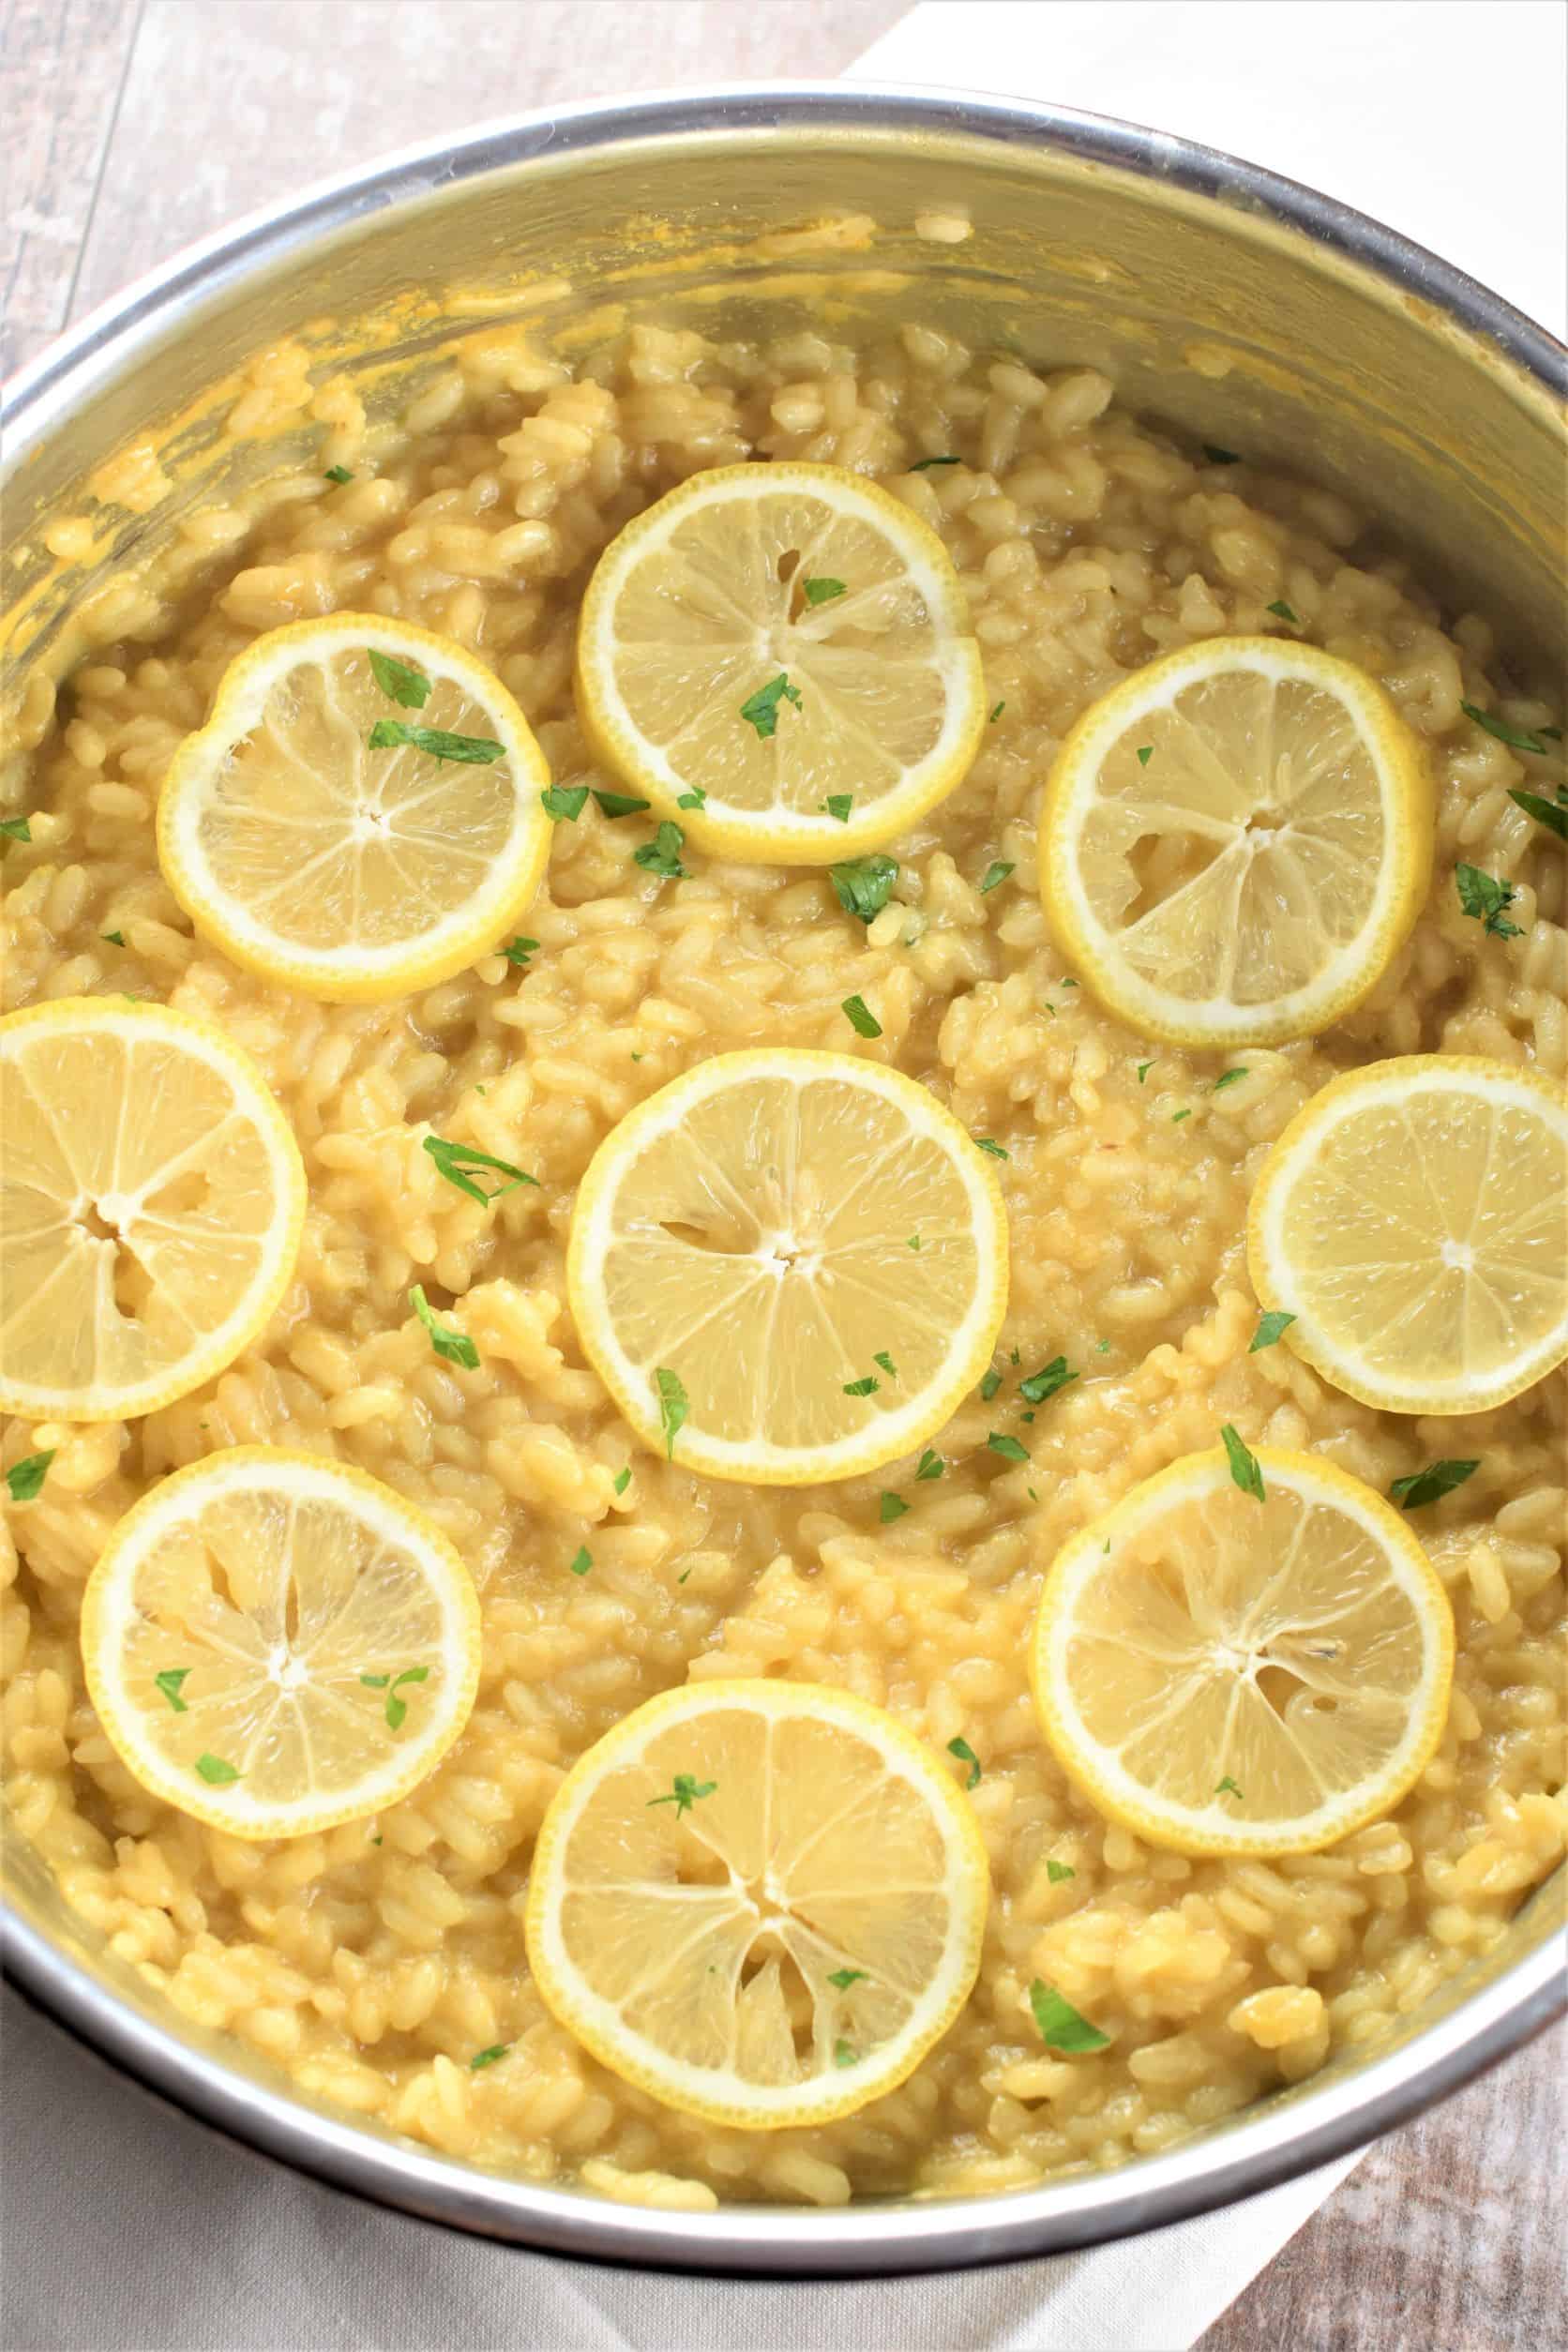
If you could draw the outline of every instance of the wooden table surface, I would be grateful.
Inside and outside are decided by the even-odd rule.
[[[702,81],[835,76],[905,12],[897,0],[0,0],[6,201],[0,234],[0,374],[129,279],[242,212],[397,145],[519,108]],[[1568,2029],[1560,2028],[1424,2119],[1384,2139],[1202,2340],[1207,2352],[1546,2352],[1568,2340],[1560,2240],[1568,2181],[1562,2126]]]

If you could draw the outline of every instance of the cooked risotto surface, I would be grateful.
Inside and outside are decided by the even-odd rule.
[[[1568,1065],[1562,849],[1507,796],[1530,763],[1461,714],[1463,700],[1535,728],[1561,716],[1519,694],[1485,620],[1447,626],[1404,560],[1362,556],[1363,522],[1336,495],[1180,447],[1124,415],[1100,373],[1033,374],[912,326],[892,346],[854,350],[807,333],[759,350],[646,327],[579,377],[495,336],[454,362],[393,429],[368,428],[345,383],[312,391],[295,346],[259,361],[238,423],[321,420],[320,467],[187,521],[162,579],[116,580],[87,616],[94,647],[58,699],[32,698],[28,841],[7,848],[8,1001],[124,990],[212,1017],[258,1058],[300,1138],[310,1200],[298,1275],[260,1344],[207,1389],[128,1425],[6,1425],[5,1461],[55,1449],[41,1494],[7,1511],[4,1735],[12,1808],[80,1912],[190,2016],[240,2037],[310,2092],[484,2164],[659,2205],[997,2190],[1155,2149],[1382,2032],[1487,1945],[1563,1850],[1563,1377],[1487,1415],[1425,1423],[1377,1414],[1328,1387],[1283,1345],[1247,1352],[1259,1318],[1242,1250],[1248,1187],[1272,1139],[1336,1069],[1422,1049]],[[969,595],[993,715],[968,781],[894,849],[899,880],[868,927],[842,909],[824,872],[686,861],[676,881],[634,864],[648,819],[563,821],[522,946],[395,1004],[332,1008],[261,986],[195,940],[154,862],[152,812],[174,747],[206,716],[226,663],[265,628],[345,607],[411,617],[475,649],[522,703],[559,782],[597,784],[572,708],[573,618],[593,562],[626,520],[692,471],[756,457],[817,458],[870,473],[942,532]],[[884,1705],[932,1746],[969,1746],[995,1887],[980,1982],[957,2024],[899,2090],[825,2128],[748,2134],[672,2113],[599,2068],[547,2013],[529,1977],[521,1932],[531,1851],[545,1807],[571,1761],[643,1698],[689,1679],[744,1674],[824,1681]],[[766,1043],[852,1049],[897,1063],[1001,1147],[1013,1262],[996,1394],[968,1402],[936,1440],[946,1472],[916,1481],[914,1458],[834,1487],[757,1491],[699,1479],[636,1442],[588,1367],[564,1302],[573,1192],[597,1143],[635,1103],[707,1055]],[[1042,1744],[1025,1677],[1032,1616],[1054,1549],[1092,1515],[1229,1422],[1250,1441],[1316,1449],[1380,1489],[1439,1456],[1478,1456],[1475,1475],[1416,1520],[1455,1606],[1459,1647],[1451,1713],[1438,1755],[1399,1810],[1324,1852],[1271,1862],[1189,1860],[1138,1842],[1075,1796]],[[1033,888],[1035,812],[1051,755],[1074,718],[1131,669],[1198,638],[1280,628],[1283,604],[1304,634],[1380,678],[1431,751],[1440,796],[1436,876],[1423,917],[1369,1003],[1319,1041],[1232,1055],[1245,1075],[1215,1092],[1222,1058],[1154,1047],[1101,1013],[1053,948]],[[392,1811],[316,1837],[250,1847],[158,1804],[128,1775],[87,1705],[75,1632],[82,1588],[116,1519],[155,1479],[215,1448],[255,1440],[308,1448],[359,1465],[430,1512],[470,1564],[483,1598],[483,1681],[469,1728],[431,1779]],[[486,1210],[445,1182],[421,1140],[433,1130],[538,1174]],[[1047,2053],[1025,1999],[1041,1977],[1110,2038],[1091,2057]],[[438,1310],[460,1295],[479,1368],[441,1362],[406,1303],[417,1282]],[[1516,937],[1487,931],[1459,903],[1457,861],[1514,882]],[[1079,1377],[1025,1417],[1018,1380],[1062,1352]],[[883,1033],[863,1041],[839,1008],[858,996]],[[997,1426],[1025,1441],[1024,1463],[987,1447]],[[883,1487],[911,1507],[882,1525]]]

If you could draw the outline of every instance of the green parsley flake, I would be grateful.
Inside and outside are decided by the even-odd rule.
[[[0,837],[24,843],[30,843],[32,838],[28,816],[0,820]]]
[[[886,903],[900,869],[897,859],[879,853],[830,866],[829,879],[841,908],[868,926]]]
[[[651,805],[649,800],[590,787],[593,797],[603,815],[611,822],[616,822],[627,816],[647,810]]]
[[[1464,715],[1485,731],[1510,747],[1538,755],[1545,755],[1546,747],[1541,734],[1536,731],[1518,728],[1468,701],[1462,701],[1459,707]]]
[[[405,724],[400,720],[381,719],[374,724],[367,740],[370,748],[384,748],[406,745],[441,761],[470,764],[490,764],[505,756],[505,746],[499,741]]]
[[[922,1237],[917,1234],[908,1238],[908,1246],[913,1251],[917,1253],[922,1249]]]
[[[1240,1800],[1244,1798],[1244,1792],[1232,1777],[1227,1773],[1218,1784],[1214,1792],[1216,1797],[1229,1794]]]
[[[1266,609],[1269,613],[1292,626],[1302,626],[1298,615],[1287,601],[1282,598],[1271,603]]]
[[[480,2071],[496,2062],[507,2055],[512,2045],[508,2044],[494,2044],[476,2052],[469,2061],[471,2071]]]
[[[988,1370],[979,1383],[979,1394],[983,1401],[989,1401],[1001,1387],[1003,1377],[1001,1371],[993,1367]]]
[[[466,1369],[476,1369],[479,1364],[478,1350],[474,1341],[457,1329],[440,1322],[430,1306],[423,1287],[415,1284],[408,1292],[409,1300],[414,1311],[426,1329],[436,1355]]]
[[[717,1786],[716,1780],[700,1784],[691,1774],[678,1773],[673,1778],[671,1791],[649,1802],[649,1808],[668,1803],[675,1805],[677,1817],[693,1807],[696,1802],[715,1792]]]
[[[624,1495],[630,1483],[632,1474],[629,1465],[621,1470],[612,1482],[614,1493],[618,1496]]]
[[[756,691],[740,706],[740,716],[754,729],[759,738],[764,740],[774,737],[777,725],[779,705],[785,700],[798,708],[803,704],[800,689],[790,683],[786,672],[781,672]]]
[[[552,822],[577,822],[586,805],[590,788],[586,786],[569,787],[553,784],[540,792],[541,804]]]
[[[520,1185],[538,1186],[539,1179],[476,1148],[457,1143],[431,1134],[423,1138],[423,1149],[434,1162],[441,1175],[458,1189],[485,1207]],[[474,1168],[489,1168],[509,1179],[488,1192],[462,1171]]]
[[[1048,1884],[1060,1884],[1071,1880],[1077,1876],[1074,1867],[1061,1862],[1054,1858],[1048,1857],[1046,1865]]]
[[[230,1763],[208,1753],[204,1753],[196,1758],[195,1769],[204,1782],[215,1787],[228,1785],[236,1781],[242,1776],[239,1771]]]
[[[53,1448],[20,1459],[5,1472],[6,1481],[12,1502],[23,1503],[34,1500],[43,1486],[49,1468],[57,1450]]]
[[[538,950],[540,943],[537,940],[520,935],[515,938],[501,951],[507,961],[520,968],[527,968],[531,955]]]
[[[633,863],[662,880],[686,879],[688,871],[681,862],[681,852],[685,843],[685,834],[680,826],[669,821],[658,823],[654,840],[640,846],[633,853]]]
[[[661,1428],[666,1440],[668,1459],[672,1460],[676,1438],[688,1414],[689,1406],[687,1395],[680,1379],[674,1371],[660,1366],[654,1374],[656,1391],[659,1401]]]
[[[1497,937],[1523,937],[1522,927],[1506,919],[1504,910],[1518,897],[1515,886],[1461,861],[1455,867],[1455,887],[1463,913],[1483,923],[1485,932]]]
[[[1153,747],[1151,744],[1137,747],[1135,755],[1140,766],[1146,767],[1152,759],[1153,752]]]
[[[844,581],[829,578],[811,578],[803,581],[802,588],[806,605],[813,608],[844,596],[847,592]]]
[[[1561,838],[1568,839],[1568,803],[1560,800],[1554,804],[1536,792],[1521,790],[1511,790],[1509,796],[1517,806],[1543,826]]]
[[[885,1372],[890,1379],[896,1380],[898,1377],[896,1366],[887,1351],[883,1350],[873,1353],[873,1363]]]
[[[867,1971],[844,1967],[829,1973],[827,1981],[839,1990],[847,1990],[855,1981],[869,1981]]]
[[[1226,1070],[1215,1079],[1212,1092],[1217,1093],[1237,1083],[1248,1074],[1248,1065],[1242,1065]]]
[[[1192,1116],[1190,1108],[1185,1108],[1172,1115],[1172,1123],[1180,1123]]]
[[[591,1553],[586,1546],[580,1546],[572,1560],[568,1563],[569,1573],[580,1577],[589,1573],[593,1564]]]
[[[1241,461],[1238,454],[1213,445],[1202,445],[1202,455],[1212,463],[1218,465],[1230,465]]]
[[[118,930],[113,930],[101,935],[105,941],[117,946],[123,948],[126,944],[123,934]]]
[[[939,455],[926,458],[913,463],[910,470],[919,472],[957,464],[962,460],[956,455]]]
[[[1221,1435],[1229,1459],[1232,1480],[1243,1492],[1253,1496],[1261,1502],[1265,1500],[1265,1488],[1260,1466],[1232,1425],[1228,1424],[1222,1426]]]
[[[848,2041],[841,2038],[836,2040],[834,2045],[834,2059],[836,2067],[847,2068],[859,2062],[859,2054]]]
[[[1069,1369],[1064,1355],[1059,1355],[1040,1370],[1019,1382],[1019,1394],[1032,1405],[1038,1405],[1048,1400],[1066,1385],[1079,1378],[1077,1372]]]
[[[1391,1497],[1407,1512],[1434,1502],[1467,1482],[1480,1465],[1479,1458],[1460,1459],[1445,1458],[1433,1463],[1417,1472],[1395,1481],[1389,1491]]]
[[[1297,1319],[1294,1313],[1279,1310],[1270,1310],[1263,1313],[1248,1348],[1248,1353],[1260,1351],[1275,1344],[1289,1326]]]
[[[966,1789],[972,1789],[982,1779],[982,1768],[973,1749],[963,1738],[957,1737],[947,1742],[947,1752],[970,1767],[965,1783]]]
[[[842,1393],[848,1396],[864,1397],[879,1392],[881,1384],[875,1377],[867,1375],[843,1385]]]
[[[1042,2040],[1049,2049],[1064,2055],[1087,2054],[1107,2046],[1110,2038],[1093,2027],[1053,1987],[1035,1978],[1029,1987],[1030,2007]]]
[[[872,1039],[882,1036],[882,1026],[867,1005],[862,996],[857,993],[842,1001],[841,1009],[854,1030],[862,1038]]]
[[[1006,880],[1016,870],[1015,862],[996,861],[988,866],[978,886],[980,896],[987,895]]]
[[[704,788],[694,786],[677,796],[677,806],[683,808],[701,810],[705,805],[707,794]]]
[[[1019,1463],[1025,1463],[1030,1459],[1027,1451],[1018,1440],[1008,1435],[993,1431],[988,1434],[987,1443],[989,1450],[1005,1459]]]
[[[402,707],[418,709],[424,707],[432,690],[432,682],[420,671],[378,649],[368,648],[369,659],[377,683],[387,696]]]
[[[1141,1085],[1146,1082],[1148,1072],[1154,1066],[1153,1060],[1148,1060],[1137,1065],[1138,1082]]]
[[[339,464],[326,469],[324,477],[328,481],[339,486],[345,485],[354,479],[353,472]]]
[[[915,1473],[916,1481],[933,1481],[942,1478],[945,1466],[943,1460],[932,1449],[927,1449],[923,1454]]]
[[[852,808],[852,794],[842,793],[828,796],[822,805],[824,810],[838,822],[847,824]]]
[[[880,1498],[879,1514],[881,1525],[888,1525],[906,1515],[910,1507],[899,1496],[889,1490],[883,1490]]]
[[[384,1711],[384,1718],[389,1728],[396,1731],[401,1727],[407,1713],[407,1703],[396,1695],[402,1685],[422,1683],[429,1679],[430,1667],[423,1666],[407,1668],[394,1676],[389,1672],[378,1674],[362,1673],[358,1678],[361,1684],[369,1688],[387,1691]]]
[[[988,723],[994,724],[1003,714],[1006,706],[1004,700],[997,702],[989,712]]]
[[[155,1686],[166,1699],[173,1712],[188,1712],[188,1706],[181,1695],[181,1686],[192,1669],[188,1666],[162,1670],[154,1677]]]
[[[1003,1160],[1010,1159],[1010,1153],[991,1137],[980,1137],[973,1138],[978,1148],[991,1156]]]

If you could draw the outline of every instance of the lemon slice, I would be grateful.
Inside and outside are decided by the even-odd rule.
[[[1091,708],[1068,734],[1048,783],[1039,850],[1041,889],[1053,928],[1088,983],[1114,1013],[1145,1034],[1201,1048],[1271,1043],[1318,1033],[1369,993],[1410,929],[1430,881],[1433,835],[1432,790],[1419,744],[1383,690],[1354,666],[1304,644],[1240,638],[1202,641],[1141,669]]]
[[[358,1470],[283,1448],[248,1447],[216,1453],[161,1481],[119,1522],[85,1589],[80,1630],[88,1692],[103,1728],[128,1769],[154,1796],[239,1838],[272,1839],[324,1830],[393,1804],[428,1775],[465,1726],[476,1692],[480,1657],[479,1603],[468,1570],[438,1529],[387,1487]]]
[[[979,1147],[922,1086],[885,1066],[834,1053],[769,1048],[716,1057],[650,1096],[605,1138],[585,1174],[575,1207],[567,1260],[568,1293],[582,1345],[628,1421],[645,1440],[686,1468],[718,1477],[781,1485],[851,1477],[921,1445],[952,1412],[988,1364],[1006,1305],[1007,1232],[1000,1191]]]
[[[1225,1453],[1190,1455],[1144,1483],[1065,1545],[1050,1568],[1038,1608],[1031,1663],[1037,1711],[1048,1741],[1064,1769],[1104,1813],[1150,1841],[1193,1854],[1279,1855],[1324,1847],[1397,1804],[1432,1757],[1446,1718],[1455,1638],[1449,1604],[1423,1547],[1400,1515],[1373,1490],[1317,1455],[1258,1448],[1263,1499],[1238,1485]]]
[[[45,1002],[0,1020],[0,1411],[90,1423],[145,1414],[215,1378],[262,1332],[290,1282],[307,1204],[304,1167],[288,1122],[251,1058],[206,1024],[162,1007],[98,998]]]
[[[1285,1334],[1289,1346],[1340,1390],[1380,1409],[1410,1414],[1470,1414],[1503,1404],[1568,1358],[1568,1093],[1529,1068],[1475,1058],[1420,1056],[1393,1059],[1341,1076],[1312,1097],[1280,1135],[1262,1168],[1248,1208],[1249,1267],[1259,1299],[1295,1317]]]
[[[539,799],[550,774],[522,713],[498,679],[459,645],[401,621],[345,612],[275,629],[257,640],[224,673],[208,723],[180,746],[159,799],[157,839],[164,877],[200,933],[262,978],[332,1001],[380,1000],[445,979],[493,946],[530,904],[548,857],[550,824]]]
[[[824,863],[852,857],[896,836],[958,783],[976,753],[987,713],[980,660],[960,583],[941,540],[900,502],[847,470],[807,463],[751,463],[700,473],[631,521],[599,560],[582,606],[578,641],[578,708],[596,757],[713,853],[762,862]]]
[[[977,1975],[988,1898],[988,1856],[972,1810],[950,1775],[911,1733],[882,1711],[837,1689],[759,1680],[704,1682],[664,1693],[627,1716],[580,1759],[550,1802],[532,1866],[526,1928],[529,1959],[540,1994],[560,2021],[612,2071],[683,2111],[751,2130],[819,2123],[851,2113],[901,2083],[958,2014]]]

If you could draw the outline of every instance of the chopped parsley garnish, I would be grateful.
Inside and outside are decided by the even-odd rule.
[[[919,472],[957,464],[962,460],[956,455],[939,455],[926,458],[913,463],[910,470]]]
[[[672,822],[665,821],[658,823],[654,840],[640,846],[633,853],[633,863],[661,879],[686,879],[687,870],[681,862],[681,853],[685,841],[684,830]]]
[[[387,696],[402,707],[418,709],[425,705],[432,690],[432,682],[418,670],[378,649],[368,648],[369,659],[377,683]]]
[[[660,1423],[667,1445],[667,1458],[672,1460],[676,1438],[688,1414],[689,1406],[687,1395],[678,1375],[668,1368],[661,1367],[655,1370],[654,1380],[660,1409]]]
[[[179,1712],[188,1711],[188,1707],[181,1695],[181,1686],[192,1669],[188,1666],[162,1670],[154,1677],[155,1686],[166,1699],[173,1711]]]
[[[884,854],[879,853],[830,866],[829,878],[842,910],[868,925],[887,902],[899,870],[897,861]]]
[[[1095,1352],[1101,1354],[1109,1352],[1111,1345],[1109,1338],[1102,1338],[1096,1342]]]
[[[1509,797],[1538,822],[1562,839],[1568,839],[1568,802],[1552,802],[1534,792],[1522,790],[1510,790]]]
[[[540,792],[541,804],[552,822],[576,822],[586,804],[590,788],[586,786],[568,787],[553,784]]]
[[[986,1372],[979,1384],[979,1394],[982,1399],[988,1402],[996,1394],[1002,1384],[1003,1376],[1000,1370],[993,1367]]]
[[[1241,461],[1238,454],[1214,445],[1202,445],[1202,451],[1205,458],[1211,462],[1217,465],[1230,465]]]
[[[1151,744],[1137,747],[1135,755],[1140,766],[1146,767],[1153,755],[1153,747]]]
[[[1059,1884],[1070,1880],[1076,1877],[1076,1872],[1073,1867],[1061,1862],[1052,1857],[1048,1857],[1046,1865],[1048,1884]]]
[[[888,1352],[884,1350],[874,1352],[872,1361],[893,1380],[897,1380],[898,1376],[895,1365]]]
[[[973,1138],[980,1150],[996,1158],[1006,1160],[1010,1158],[1010,1153],[991,1137],[979,1137]]]
[[[387,1691],[384,1712],[384,1718],[389,1728],[396,1732],[406,1719],[407,1703],[396,1695],[401,1686],[412,1683],[422,1683],[429,1679],[429,1666],[419,1666],[403,1670],[394,1677],[388,1672],[380,1674],[362,1673],[358,1678],[361,1684],[369,1688]]]
[[[540,942],[519,934],[501,950],[506,960],[517,967],[526,969],[532,954],[539,949]]]
[[[972,1789],[978,1785],[983,1775],[979,1760],[972,1747],[963,1738],[957,1737],[947,1742],[947,1752],[970,1767],[965,1783],[966,1789]]]
[[[879,1514],[881,1524],[885,1525],[892,1523],[906,1514],[911,1506],[898,1496],[890,1490],[883,1490],[880,1496]]]
[[[787,701],[798,708],[803,704],[800,689],[790,683],[786,671],[781,673],[755,691],[740,707],[740,716],[752,727],[760,739],[769,739],[776,733],[780,701]]]
[[[1265,1488],[1260,1466],[1232,1425],[1223,1425],[1220,1434],[1229,1458],[1231,1477],[1239,1489],[1261,1501],[1265,1500]]]
[[[339,464],[326,469],[324,478],[341,487],[354,479],[352,471]]]
[[[380,719],[374,724],[367,740],[370,748],[383,748],[406,745],[441,761],[474,764],[490,764],[505,756],[505,746],[494,740],[416,726],[391,719]]]
[[[53,1448],[17,1460],[4,1474],[12,1501],[19,1503],[34,1500],[42,1487],[50,1466],[57,1450]]]
[[[28,816],[0,820],[0,837],[24,843],[30,843],[32,838]]]
[[[409,1291],[409,1300],[414,1311],[425,1327],[436,1354],[445,1360],[469,1369],[477,1368],[479,1362],[478,1350],[473,1340],[453,1327],[440,1322],[430,1308],[423,1286],[415,1285]]]
[[[1148,1073],[1154,1065],[1153,1060],[1148,1060],[1137,1065],[1138,1081],[1141,1085],[1146,1082]]]
[[[117,929],[101,935],[108,943],[112,943],[123,948],[126,944],[123,934]]]
[[[678,1816],[690,1809],[696,1802],[713,1793],[717,1787],[716,1780],[700,1784],[692,1774],[677,1773],[673,1779],[671,1791],[648,1802],[650,1807],[670,1803],[674,1805]]]
[[[829,795],[821,806],[837,822],[847,824],[852,808],[852,795],[845,793]]]
[[[473,1199],[485,1206],[522,1184],[537,1188],[539,1179],[475,1147],[454,1142],[432,1134],[423,1138],[423,1147],[445,1180]],[[498,1172],[509,1180],[488,1192],[463,1171],[470,1168],[487,1168]]]
[[[1212,1091],[1216,1093],[1240,1081],[1248,1074],[1247,1064],[1225,1070],[1215,1080]]]
[[[1522,937],[1522,927],[1506,919],[1505,910],[1518,897],[1515,886],[1461,861],[1455,867],[1455,887],[1463,913],[1483,923],[1485,933],[1500,937]]]
[[[1418,1472],[1395,1480],[1389,1491],[1391,1497],[1407,1512],[1436,1501],[1467,1482],[1479,1467],[1479,1459],[1444,1458],[1429,1465]]]
[[[1487,733],[1510,747],[1539,755],[1545,752],[1545,744],[1541,734],[1535,731],[1518,728],[1468,701],[1461,701],[1460,708],[1464,715]]]
[[[1093,2027],[1053,1987],[1035,1978],[1029,1987],[1030,2007],[1042,2040],[1049,2049],[1067,2055],[1089,2053],[1106,2047],[1110,2038]]]
[[[512,2045],[508,2044],[494,2044],[476,2052],[469,2061],[471,2071],[479,2071],[496,2062],[507,2055]]]
[[[883,1033],[882,1025],[867,1005],[862,996],[854,994],[843,1001],[841,1009],[857,1033],[865,1038],[871,1039],[881,1036]]]
[[[1015,862],[994,861],[988,867],[978,886],[980,895],[986,895],[1004,882],[1015,869]]]
[[[988,1449],[1007,1460],[1023,1463],[1030,1459],[1024,1446],[1016,1439],[1008,1435],[993,1431],[988,1434],[987,1441]]]
[[[204,1751],[196,1760],[195,1769],[204,1781],[212,1786],[224,1786],[236,1781],[242,1776],[239,1771],[230,1763]]]
[[[928,1447],[923,1454],[915,1473],[916,1481],[932,1481],[942,1478],[945,1466],[943,1459]]]
[[[995,723],[1003,714],[1006,706],[1004,700],[998,701],[989,712],[988,723]]]
[[[1035,1373],[1019,1382],[1019,1394],[1032,1405],[1040,1405],[1080,1376],[1069,1368],[1064,1355],[1060,1355]]]
[[[1296,1318],[1294,1313],[1279,1310],[1270,1310],[1263,1313],[1249,1345],[1247,1352],[1257,1352],[1274,1345]]]
[[[589,1573],[593,1564],[591,1553],[586,1546],[580,1546],[572,1560],[568,1564],[569,1573],[580,1577]]]
[[[836,2040],[834,2046],[834,2059],[836,2067],[847,2068],[859,2062],[859,2054],[848,2041],[841,2038]]]
[[[1229,1794],[1240,1800],[1244,1798],[1244,1792],[1232,1777],[1227,1773],[1218,1784],[1214,1792],[1215,1796]]]
[[[829,578],[809,578],[801,583],[806,605],[815,607],[841,596],[847,593],[845,581]]]
[[[840,1990],[847,1990],[855,1981],[869,1981],[867,1971],[844,1967],[829,1973],[826,1981]]]
[[[879,1392],[881,1382],[873,1376],[867,1375],[843,1385],[842,1393],[848,1396],[864,1397]]]
[[[593,797],[603,815],[611,822],[618,821],[627,816],[647,810],[651,805],[646,799],[590,787]]]
[[[922,1237],[917,1234],[908,1238],[908,1245],[912,1250],[917,1253],[922,1249]]]
[[[698,786],[693,786],[677,797],[677,806],[683,808],[701,810],[705,805],[707,794],[705,789]]]
[[[1190,1108],[1184,1108],[1172,1115],[1172,1123],[1180,1123],[1192,1116]]]
[[[614,1493],[618,1496],[624,1495],[629,1485],[632,1474],[630,1467],[626,1465],[617,1475],[612,1483]]]
[[[1282,597],[1271,603],[1266,609],[1268,612],[1287,623],[1295,626],[1301,626],[1300,617]]]

